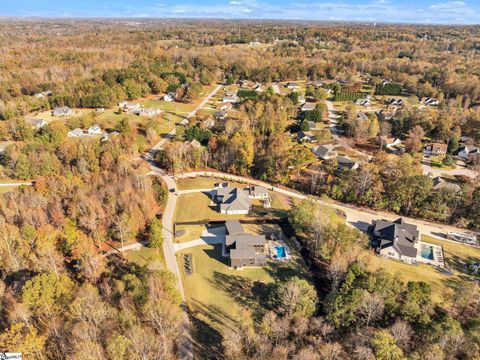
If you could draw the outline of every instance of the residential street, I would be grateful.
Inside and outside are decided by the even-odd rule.
[[[372,221],[379,219],[393,220],[402,217],[396,214],[357,207],[332,201],[328,201],[322,200],[316,197],[303,194],[291,189],[277,187],[265,182],[257,180],[219,172],[212,172],[207,171],[203,172],[190,172],[175,176],[178,178],[184,178],[200,176],[215,177],[232,181],[236,181],[247,182],[251,184],[263,186],[275,192],[300,200],[309,198],[342,211],[346,213],[346,219],[348,224],[361,230],[365,231]],[[464,232],[464,230],[455,227],[402,216],[407,222],[417,225],[420,233],[442,240],[446,240],[443,235],[449,231]]]

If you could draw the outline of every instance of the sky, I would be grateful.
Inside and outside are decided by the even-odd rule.
[[[240,19],[276,19],[373,22],[442,24],[480,24],[480,0],[362,0],[217,0],[64,0],[0,0],[0,16],[27,17],[117,17],[132,18],[136,17],[153,18],[217,18]]]

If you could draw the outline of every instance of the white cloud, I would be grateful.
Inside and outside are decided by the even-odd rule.
[[[229,4],[234,5],[242,5],[242,2],[236,1],[230,1]]]

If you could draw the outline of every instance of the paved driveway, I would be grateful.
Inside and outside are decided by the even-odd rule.
[[[193,240],[187,242],[174,244],[174,251],[176,252],[192,247],[206,245],[221,244],[225,242],[226,230],[224,226],[216,227],[204,230],[202,236],[198,239]]]

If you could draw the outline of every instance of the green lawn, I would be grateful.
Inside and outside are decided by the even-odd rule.
[[[270,262],[265,268],[246,268],[242,270],[230,269],[227,263],[228,259],[221,256],[221,245],[212,246],[204,246],[187,249],[177,255],[186,293],[188,306],[191,311],[193,323],[195,327],[195,335],[197,350],[201,358],[215,357],[215,353],[220,350],[221,336],[222,332],[233,325],[235,320],[239,319],[245,309],[251,310],[256,317],[271,307],[270,302],[275,285],[291,277],[295,276],[310,278],[307,268],[301,259],[296,256],[289,263]],[[193,265],[193,275],[185,275],[183,254],[192,253]]]
[[[222,214],[218,211],[216,206],[210,206],[211,201],[210,196],[204,193],[191,193],[185,194],[179,196],[175,211],[175,222],[196,221],[222,219],[228,218],[229,219],[241,219],[246,217],[246,215],[230,215]]]

